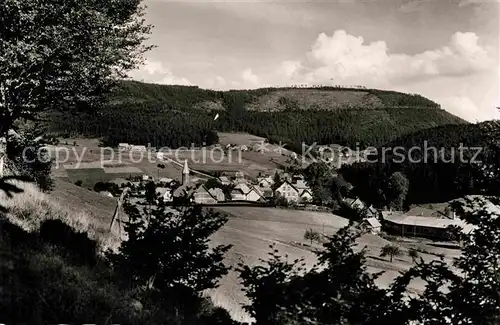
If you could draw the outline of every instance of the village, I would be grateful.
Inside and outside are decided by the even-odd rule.
[[[194,204],[213,207],[222,206],[246,206],[315,211],[331,211],[331,208],[314,204],[314,193],[306,181],[304,175],[279,170],[273,175],[261,175],[254,179],[248,178],[243,171],[223,172],[221,176],[215,177],[190,169],[187,158],[182,165],[182,171],[179,176],[180,182],[176,179],[164,177],[156,177],[146,174],[125,179],[117,179],[112,182],[121,190],[114,193],[105,190],[99,191],[100,195],[111,197],[122,197],[117,201],[123,200],[125,192],[131,203],[139,205],[147,205],[147,189],[154,189],[154,204],[177,205]],[[463,221],[453,207],[457,200],[436,205],[415,206],[407,211],[397,211],[376,209],[366,204],[357,197],[345,197],[341,199],[343,204],[362,216],[361,224],[367,231],[377,235],[395,236],[402,238],[415,237],[432,241],[456,241],[450,230],[455,227],[460,227],[463,233],[470,233],[474,228]],[[487,208],[494,213],[500,213],[500,208],[488,201]],[[471,195],[461,200],[473,200],[481,197]],[[340,210],[333,213],[341,214]]]

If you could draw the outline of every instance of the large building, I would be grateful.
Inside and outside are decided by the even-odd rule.
[[[387,232],[399,236],[422,237],[439,240],[449,240],[449,232],[448,227],[453,226],[461,227],[464,233],[469,233],[474,229],[471,225],[466,223],[462,220],[457,218],[449,218],[444,216],[440,217],[431,216],[415,215],[410,211],[405,213],[395,212],[383,213],[383,229]]]

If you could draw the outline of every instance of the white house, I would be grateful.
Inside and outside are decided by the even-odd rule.
[[[173,197],[171,189],[164,187],[157,187],[156,190],[157,195],[164,201],[162,202],[171,202],[173,199]]]
[[[262,198],[262,194],[255,187],[251,186],[249,186],[245,183],[241,183],[237,185],[236,186],[233,191],[237,199],[235,200],[242,200],[251,201],[255,202],[260,200]]]
[[[362,225],[362,227],[371,232],[375,234],[380,232],[382,226],[378,219],[374,217],[373,217],[363,220]]]
[[[222,202],[225,201],[225,196],[223,190],[219,188],[213,188],[209,190],[209,194],[218,202]]]
[[[310,189],[306,182],[302,179],[298,179],[295,184],[293,184],[297,189],[301,190]]]
[[[313,196],[311,190],[307,189],[303,189],[300,195],[300,201],[303,202],[312,202],[313,198]]]
[[[205,186],[201,185],[194,191],[193,196],[194,202],[198,203],[199,204],[213,204],[217,203],[217,201],[206,188]]]
[[[256,202],[262,199],[263,197],[261,193],[255,187],[251,187],[249,192],[246,193],[246,200]]]
[[[103,191],[99,192],[99,195],[107,197],[112,197],[110,198],[115,197],[108,191]]]
[[[132,145],[130,149],[132,151],[146,152],[147,150],[146,146],[142,145]]]
[[[265,177],[260,177],[257,179],[258,183],[259,186],[264,188],[271,187],[274,183],[274,181],[272,177],[271,176],[267,176]]]
[[[219,178],[219,182],[223,185],[228,185],[232,184],[232,181],[228,178],[230,177],[224,176],[220,176]]]
[[[130,144],[126,143],[120,143],[118,144],[118,148],[121,152],[122,151],[130,150],[130,146],[131,148]]]
[[[289,182],[288,181],[284,181],[275,191],[277,193],[282,197],[283,197],[288,201],[298,201],[300,196],[300,194],[298,190]]]
[[[244,192],[240,189],[239,189],[236,188],[231,191],[231,200],[236,201],[242,201],[246,200],[246,196]]]
[[[142,176],[142,180],[144,181],[148,181],[150,178],[150,176],[145,174]]]

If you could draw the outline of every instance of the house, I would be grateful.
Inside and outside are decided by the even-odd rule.
[[[228,185],[232,184],[232,181],[228,178],[230,177],[224,176],[220,176],[219,178],[219,182],[223,185]]]
[[[157,196],[163,200],[163,202],[171,202],[173,201],[173,197],[171,189],[166,187],[157,187],[156,190]]]
[[[459,219],[451,219],[443,217],[422,216],[422,215],[415,216],[407,213],[395,212],[382,213],[383,221],[382,225],[383,229],[389,233],[402,236],[423,237],[441,240],[449,240],[449,233],[447,228],[451,226],[457,226],[462,228],[462,232],[469,233],[475,228],[473,226]]]
[[[359,209],[357,210],[363,211],[367,209],[369,209],[368,208],[365,203],[358,198],[354,199],[350,198],[344,198],[343,201],[349,205],[352,208]]]
[[[284,172],[280,174],[280,178],[283,182],[284,181],[292,182],[292,175],[288,174],[290,173]]]
[[[231,200],[236,201],[242,201],[246,200],[246,196],[244,192],[239,188],[236,188],[231,191]]]
[[[366,217],[371,218],[371,217],[375,217],[375,218],[379,216],[379,211],[372,206],[371,206],[367,209],[366,210]]]
[[[297,202],[299,200],[300,194],[298,190],[289,182],[285,180],[275,191],[275,193],[277,193],[282,197],[284,197],[288,202],[293,201]]]
[[[130,150],[131,146],[130,144],[126,143],[120,143],[118,144],[118,148],[121,152],[122,151]]]
[[[263,199],[262,193],[256,188],[252,186],[251,188],[250,186],[250,191],[246,193],[246,200],[249,201],[255,202],[259,201]]]
[[[303,202],[312,202],[313,198],[313,197],[312,193],[310,189],[303,189],[300,195],[300,201]]]
[[[213,204],[217,203],[217,201],[206,188],[205,186],[201,185],[194,190],[193,195],[193,201],[198,204]]]
[[[374,217],[369,217],[371,218],[364,219],[361,225],[363,228],[375,234],[379,233],[381,230],[382,225],[381,224],[378,219]]]
[[[245,176],[243,172],[242,171],[238,171],[235,173],[235,177],[237,181],[240,180],[244,180],[245,178]]]
[[[293,184],[297,189],[301,190],[310,189],[309,187],[303,179],[297,179],[295,183]]]
[[[102,196],[109,197],[113,198],[114,196],[108,191],[101,191],[97,193]]]
[[[150,178],[150,176],[145,174],[142,176],[142,180],[144,181],[148,181]]]
[[[245,145],[241,145],[240,148],[241,151],[248,151],[248,147]]]
[[[264,188],[269,187],[270,187],[274,184],[274,180],[273,177],[269,176],[265,176],[267,177],[260,177],[257,179],[258,183],[259,186]]]
[[[146,152],[147,150],[146,146],[142,145],[132,145],[130,149],[132,151]]]
[[[221,188],[213,188],[209,190],[210,195],[218,202],[224,202],[225,200],[225,195]]]
[[[234,192],[234,196],[233,200],[242,200],[256,202],[262,199],[263,194],[260,190],[253,186],[249,186],[245,183],[239,183],[234,187],[232,194],[232,198]]]

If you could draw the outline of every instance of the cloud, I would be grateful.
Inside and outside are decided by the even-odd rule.
[[[193,85],[188,79],[181,77],[174,76],[171,70],[161,62],[152,60],[147,60],[144,64],[140,69],[130,72],[129,75],[132,79],[139,80],[161,84],[174,85]]]
[[[278,70],[282,74],[282,78],[292,78],[300,82],[313,83],[329,82],[332,78],[340,83],[347,82],[359,82],[370,85],[405,83],[423,80],[439,76],[463,76],[489,69],[494,61],[489,51],[480,45],[478,36],[474,33],[466,32],[467,33],[457,32],[451,37],[448,45],[435,49],[412,55],[401,53],[391,53],[385,41],[377,41],[365,44],[363,37],[351,35],[342,30],[337,30],[330,36],[324,33],[320,34],[306,54],[304,59],[299,61],[284,61]]]
[[[244,70],[241,76],[243,80],[244,83],[249,85],[250,86],[255,86],[259,85],[259,78],[251,71],[253,70],[249,68]]]

